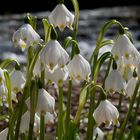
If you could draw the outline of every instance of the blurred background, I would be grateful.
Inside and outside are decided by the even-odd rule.
[[[134,37],[135,42],[134,43],[139,50],[140,46],[139,39],[140,41],[140,5],[139,0],[79,0],[80,15],[79,20],[78,41],[81,52],[88,60],[92,52],[95,47],[98,34],[103,25],[111,19],[115,19],[121,22],[125,26],[129,28],[131,32]],[[56,0],[25,0],[21,1],[15,0],[2,0],[0,6],[0,51],[1,55],[0,56],[0,60],[5,59],[10,57],[15,58],[21,63],[26,63],[26,57],[24,53],[20,49],[13,47],[12,38],[13,33],[22,25],[24,24],[24,18],[26,13],[30,13],[38,17],[37,24],[37,31],[43,39],[44,38],[44,34],[42,22],[42,18],[47,18],[50,13],[57,4],[59,2]],[[72,31],[66,29],[62,34],[58,29],[59,37],[59,41],[62,42],[64,38],[68,35],[72,35]],[[114,34],[118,28],[112,27],[106,34],[106,38],[114,39]],[[65,4],[67,8],[73,12],[73,6],[70,0],[65,0]],[[108,45],[106,49],[105,46],[103,52],[112,48]]]
[[[52,10],[55,5],[57,4],[57,0],[24,0],[20,1],[16,0],[2,0],[1,4],[0,5],[0,14],[8,14],[17,13],[30,12],[45,11]],[[80,9],[93,9],[103,7],[123,6],[138,6],[140,3],[140,1],[138,0],[79,0]],[[71,5],[71,0],[65,0],[65,3],[67,7],[69,7],[70,10],[73,10],[72,3]]]

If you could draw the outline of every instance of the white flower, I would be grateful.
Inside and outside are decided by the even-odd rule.
[[[118,119],[119,115],[119,113],[117,109],[110,101],[106,100],[102,100],[99,105],[95,110],[93,114],[93,116],[95,119],[95,120],[97,123],[99,125],[103,123],[105,123],[110,126],[112,123],[112,121],[115,125],[119,125]]]
[[[94,140],[97,136],[97,139],[95,140],[104,140],[104,132],[98,127],[96,127],[93,132],[93,138]]]
[[[52,114],[56,113],[55,112],[54,109],[55,111],[55,100],[46,90],[42,88],[43,89],[39,89],[38,98],[36,109],[37,112],[41,114],[43,111],[43,113],[50,112]],[[29,97],[26,101],[26,103],[29,109],[30,107],[30,99]]]
[[[22,49],[29,48],[27,47],[32,46],[38,43],[39,41],[40,43],[40,37],[32,27],[30,24],[26,24],[22,25],[13,35],[13,38],[12,39],[16,47],[17,46],[18,46],[22,48]]]
[[[22,72],[19,70],[15,70],[11,75],[10,77],[11,81],[11,86],[13,91],[16,93],[20,91],[22,91],[22,90],[24,87],[26,81],[24,76]]]
[[[121,59],[122,56],[121,55],[118,47],[117,46],[113,46],[111,50],[111,52],[113,55],[113,56],[116,61],[116,62]]]
[[[48,80],[48,82],[54,82],[58,85],[62,85],[64,81],[68,78],[68,71],[66,65],[63,69],[57,66],[54,68],[55,69],[51,71],[50,69],[46,68],[46,77]]]
[[[128,82],[126,86],[126,90],[125,91],[127,95],[127,96],[131,98],[133,96],[134,92],[137,82],[138,78],[136,78],[132,77]]]
[[[72,60],[71,60],[67,66],[68,67],[69,75],[70,76],[72,80],[79,80],[77,81],[84,80],[89,80],[89,77],[91,73],[90,65],[88,61],[79,54],[78,54],[74,56]]]
[[[57,40],[50,40],[47,45],[43,48],[40,56],[41,61],[43,64],[45,68],[46,64],[52,71],[53,69],[56,65],[57,65],[62,68],[63,68],[68,61],[69,57],[68,53],[63,49]]]
[[[6,128],[0,132],[0,140],[7,140],[8,128]]]
[[[124,91],[126,83],[122,77],[119,71],[117,70],[112,70],[109,74],[105,81],[105,88],[108,92],[112,94],[116,92],[123,93],[124,93]]]
[[[111,49],[115,49],[113,48],[116,47],[115,50],[116,51],[111,51],[114,53],[119,56],[123,56],[127,59],[129,59],[129,57],[132,53],[135,47],[134,46],[131,42],[129,38],[128,39],[127,35],[123,34],[124,35],[119,35],[115,42],[114,47]]]
[[[64,4],[58,4],[55,8],[51,13],[49,16],[49,20],[52,25],[53,23],[55,27],[59,26],[57,27],[61,30],[59,31],[63,31],[65,27],[70,27],[68,28],[73,29],[72,26],[72,25],[74,21],[74,15],[66,8]]]
[[[30,117],[30,112],[28,111],[24,113],[21,119],[20,129],[20,133],[25,133],[29,131]],[[37,132],[39,130],[40,126],[40,117],[39,119],[38,115],[35,114],[34,128],[34,131]]]

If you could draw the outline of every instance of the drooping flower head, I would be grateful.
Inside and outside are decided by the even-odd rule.
[[[11,75],[10,77],[11,81],[11,83],[12,91],[16,93],[20,91],[22,91],[22,90],[24,87],[26,81],[24,76],[22,72],[19,70],[15,70]]]
[[[51,24],[52,24],[56,27],[57,27],[57,25],[61,32],[62,31],[63,31],[65,27],[70,27],[68,28],[73,29],[72,27],[74,20],[74,15],[66,8],[64,4],[58,4],[54,9],[49,16],[49,20]]]
[[[20,129],[20,133],[25,133],[29,131],[30,115],[30,112],[28,111],[24,113],[21,119]],[[35,113],[35,118],[34,127],[34,131],[37,132],[39,130],[40,126],[40,119],[38,115],[36,114]]]
[[[129,55],[130,56],[132,52],[135,47],[134,46],[131,42],[129,38],[128,38],[126,34],[122,34],[124,35],[119,35],[115,42],[115,43],[112,49],[112,52],[115,57],[115,59],[117,55],[119,59],[120,57],[121,56],[122,56],[126,58],[127,59],[129,59]]]
[[[132,77],[128,82],[125,88],[125,89],[127,96],[131,98],[133,96],[134,92],[138,79],[137,77]]]
[[[68,67],[69,75],[72,80],[79,80],[77,81],[83,80],[87,80],[88,82],[89,78],[89,77],[91,73],[90,65],[88,61],[82,56],[80,54],[76,54],[73,58],[69,63],[67,66]]]
[[[30,24],[26,24],[22,25],[15,33],[14,31],[13,37],[12,39],[15,45],[15,46],[19,46],[20,47],[24,50],[24,49],[30,47],[28,46],[33,46],[40,42],[40,37],[36,31],[34,30]]]
[[[40,114],[43,112],[44,113],[48,112],[52,114],[55,114],[55,98],[54,100],[53,96],[50,95],[46,90],[42,88],[43,89],[39,89],[38,98],[36,109],[36,111]],[[29,109],[30,109],[30,99],[29,97],[26,101],[26,103]]]
[[[62,68],[65,66],[68,61],[69,57],[68,53],[65,51],[57,40],[50,40],[47,45],[43,48],[40,56],[41,61],[43,64],[45,68],[46,66],[50,69],[53,70],[56,65],[57,67],[57,65]]]
[[[122,77],[119,71],[117,70],[112,70],[109,74],[105,81],[105,88],[108,92],[112,94],[116,92],[123,93],[124,93],[124,91],[126,83]]]
[[[119,113],[117,109],[110,101],[106,100],[102,100],[99,105],[95,110],[93,114],[93,116],[98,125],[102,125],[100,124],[105,123],[110,126],[113,122],[115,125],[119,125],[118,119],[119,115]]]
[[[58,67],[58,65],[53,69],[55,70],[51,70],[47,68],[46,69],[46,78],[48,81],[49,82],[54,82],[58,85],[63,85],[63,82],[67,79],[68,75],[68,70],[66,66],[63,68]]]

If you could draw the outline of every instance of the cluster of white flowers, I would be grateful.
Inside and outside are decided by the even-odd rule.
[[[89,62],[83,57],[79,54],[75,54],[71,61],[69,55],[66,51],[56,39],[51,39],[44,47],[41,51],[33,70],[33,76],[36,77],[41,77],[41,72],[45,70],[45,76],[47,80],[45,81],[54,82],[59,86],[64,84],[63,83],[68,77],[72,79],[77,81],[86,80],[88,81],[91,73],[90,66]],[[49,94],[44,88],[40,88],[38,92],[38,96],[35,116],[34,131],[38,131],[39,129],[39,117],[42,113],[47,114],[48,117],[49,115],[49,121],[47,117],[47,122],[53,122],[52,118],[54,118],[55,110],[55,101],[54,97]],[[43,41],[39,35],[33,28],[30,24],[24,24],[14,33],[13,38],[14,45],[19,47],[23,50],[27,48],[28,49],[31,45],[32,47],[36,46]],[[66,8],[64,4],[58,4],[56,7],[49,16],[50,25],[51,24],[52,24],[56,27],[58,27],[62,32],[66,26],[72,30],[73,30],[74,15]],[[25,86],[26,80],[26,79],[23,73],[19,70],[15,70],[10,74],[12,92],[15,96],[17,92],[22,92]],[[24,133],[28,131],[29,129],[30,114],[28,110],[27,113],[26,111],[23,115],[21,119],[20,133]],[[6,91],[3,71],[4,70],[0,69],[0,94],[5,94]],[[26,101],[27,106],[30,111],[30,96]],[[3,132],[1,132],[1,135],[3,135]]]
[[[43,47],[39,54],[35,64],[33,68],[32,75],[30,80],[34,80],[36,79],[41,81],[43,71],[45,75],[45,85],[54,82],[57,86],[62,88],[65,81],[69,79],[73,82],[78,83],[85,80],[89,85],[90,81],[91,69],[89,62],[81,55],[79,51],[74,53],[71,59],[66,51],[57,40],[57,38],[51,36],[53,34],[50,34],[50,39],[46,44],[44,42],[39,35],[33,28],[30,24],[24,24],[14,33],[13,37],[13,41],[15,45],[20,47],[23,51],[26,48],[38,46],[39,48],[41,43],[43,43],[42,47]],[[120,34],[115,41],[114,45],[111,51],[112,55],[114,59],[116,66],[111,69],[105,81],[105,92],[112,94],[116,92],[126,95],[131,98],[133,95],[138,79],[140,79],[140,54],[134,46],[126,34]],[[40,127],[40,118],[41,114],[46,115],[45,123],[49,123],[53,122],[55,114],[55,98],[51,94],[47,92],[45,88],[41,85],[38,89],[38,95],[37,102],[35,110],[34,129],[33,131],[38,132]],[[116,107],[106,98],[102,98],[99,104],[95,110],[93,114],[92,114],[98,126],[105,122],[109,127],[112,123],[119,126],[119,113]],[[73,30],[74,16],[65,6],[64,4],[58,4],[48,17],[50,26],[52,29],[51,33],[54,31],[53,26],[58,28],[62,31],[67,27]],[[19,92],[23,92],[27,82],[25,77],[21,70],[16,68],[10,75],[10,80],[12,96],[12,99],[16,101],[16,94]],[[29,95],[26,101],[25,101],[28,109],[22,116],[21,118],[20,133],[25,133],[29,131],[30,117],[31,115],[29,110],[31,110],[31,96]],[[4,72],[4,70],[0,68],[0,96],[7,98],[8,91],[7,90]],[[94,129],[94,138],[96,139],[103,140],[104,134],[98,127]],[[5,140],[8,133],[8,127],[0,133],[0,139]],[[91,81],[92,83],[96,83],[96,81]]]
[[[116,60],[117,66],[117,67],[111,70],[108,76],[105,81],[105,89],[108,93],[113,94],[116,92],[126,95],[131,98],[133,95],[138,79],[138,77],[133,75],[136,71],[138,73],[139,68],[139,64],[138,63],[140,59],[140,54],[131,42],[129,38],[128,38],[126,34],[122,34],[124,35],[119,35],[115,42],[113,47],[111,51],[115,60]],[[102,100],[99,105],[96,109],[93,115],[93,116],[99,126],[102,122],[109,124],[110,126],[112,122],[117,125],[119,124],[118,121],[119,113],[117,109],[111,102],[107,100]]]

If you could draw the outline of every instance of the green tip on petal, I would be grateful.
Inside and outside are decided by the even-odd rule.
[[[136,78],[137,76],[137,74],[136,67],[133,72],[133,77]]]

